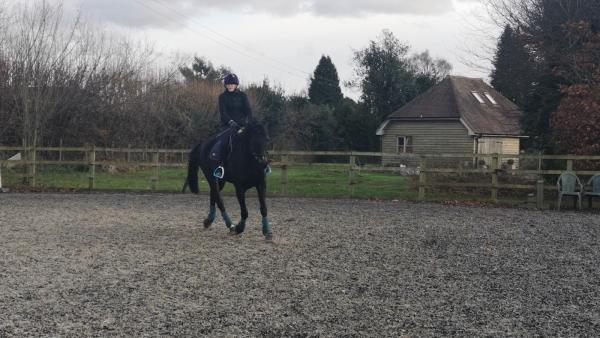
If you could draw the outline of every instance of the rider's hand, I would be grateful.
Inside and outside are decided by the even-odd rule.
[[[239,126],[238,123],[233,120],[230,120],[228,123],[230,127],[237,127]]]

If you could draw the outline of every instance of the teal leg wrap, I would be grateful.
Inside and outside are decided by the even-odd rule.
[[[211,222],[214,221],[216,214],[216,207],[212,206],[211,205],[207,219],[211,221]]]
[[[266,235],[270,233],[271,231],[269,222],[267,218],[268,217],[263,217],[262,220],[262,229],[263,235]]]
[[[232,225],[232,222],[228,214],[226,213],[228,212],[222,212],[222,217],[226,225],[229,227]]]

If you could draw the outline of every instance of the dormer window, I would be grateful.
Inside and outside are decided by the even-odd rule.
[[[498,104],[495,100],[488,92],[484,92],[485,97],[494,105],[498,105]]]
[[[472,95],[477,99],[479,103],[484,104],[485,104],[485,101],[484,101],[482,96],[477,92],[476,91],[472,91]]]

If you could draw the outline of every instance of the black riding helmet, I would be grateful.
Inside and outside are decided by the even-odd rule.
[[[239,80],[236,74],[229,74],[224,77],[224,85],[232,84],[239,85]]]

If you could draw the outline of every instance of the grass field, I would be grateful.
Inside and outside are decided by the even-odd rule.
[[[366,170],[355,171],[353,184],[349,186],[349,174],[347,164],[292,164],[287,171],[287,188],[282,183],[282,170],[276,167],[268,177],[268,193],[273,196],[346,198],[386,200],[418,200],[417,177],[403,176],[393,173],[370,172]],[[187,173],[185,168],[161,167],[156,189],[152,190],[153,183],[152,179],[153,173],[152,169],[134,169],[112,173],[98,168],[96,172],[95,189],[102,191],[135,191],[180,192]],[[36,179],[36,190],[87,190],[89,182],[87,166],[54,166],[39,167]],[[426,201],[457,203],[471,202],[480,203],[492,203],[487,188],[475,190],[448,188],[427,189]],[[31,190],[22,184],[22,170],[14,169],[10,170],[4,169],[2,173],[3,186],[16,190]],[[521,206],[526,205],[528,191],[502,191],[499,195],[499,203],[509,206]],[[203,177],[200,183],[200,192],[208,192],[208,186]],[[227,184],[223,194],[233,194],[233,185]],[[556,199],[549,193],[546,204],[550,206]]]
[[[356,172],[353,185],[349,185],[349,176],[347,164],[298,164],[289,167],[287,173],[288,178],[287,189],[282,186],[282,169],[274,168],[272,173],[268,177],[268,191],[272,194],[284,194],[292,196],[329,197],[348,197],[372,199],[414,199],[417,195],[416,189],[411,184],[412,178],[389,173],[373,173],[364,171]],[[38,170],[38,174],[36,178],[36,186],[42,189],[88,189],[88,175],[87,168],[49,166]],[[97,168],[95,184],[97,190],[114,190],[151,191],[153,173],[151,169],[112,173]],[[180,191],[186,176],[186,168],[160,168],[160,177],[155,190],[163,192],[176,192]],[[18,187],[22,174],[14,170],[4,170],[3,175],[4,185],[8,187]],[[208,185],[202,176],[200,188],[204,192],[208,191]],[[233,193],[233,188],[230,184],[225,187],[225,193]]]

